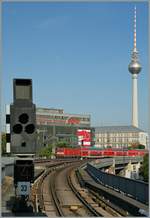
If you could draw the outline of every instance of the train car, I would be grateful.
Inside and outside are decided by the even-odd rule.
[[[128,150],[128,156],[136,156],[141,155],[139,154],[141,153],[136,150]]]
[[[69,158],[74,157],[74,158],[82,156],[81,153],[81,152],[80,148],[56,148],[56,157],[59,158],[67,158],[68,157]]]
[[[107,149],[103,151],[103,155],[106,156],[110,157],[108,156],[114,156],[114,151],[111,149]]]
[[[138,152],[140,156],[144,156],[146,154],[150,152],[147,150],[141,149],[143,150],[138,150]]]
[[[89,155],[90,156],[92,157],[96,156],[100,156],[101,158],[102,154],[102,150],[90,150]]]
[[[147,152],[148,154],[148,150],[144,150],[142,149],[143,150],[139,149],[135,150],[136,149],[132,150],[128,150],[128,156],[144,156]]]
[[[80,157],[81,156],[80,152],[81,152],[79,148],[73,148],[75,149],[69,148],[64,148],[64,153],[65,157]]]
[[[102,157],[106,157],[123,156],[144,156],[147,152],[148,154],[148,150],[133,150],[111,149],[102,149],[104,150],[98,149],[92,149],[84,147],[80,148],[80,147],[76,148],[56,148],[56,157],[58,158],[62,157],[61,158],[71,157],[78,158],[80,157],[89,158],[97,157],[95,158]]]

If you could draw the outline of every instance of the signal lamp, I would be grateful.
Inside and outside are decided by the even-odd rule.
[[[35,130],[35,126],[32,124],[30,124],[25,127],[25,132],[29,133],[27,134],[32,134]]]
[[[13,126],[13,132],[16,134],[20,134],[22,132],[23,128],[21,124],[17,124]]]
[[[20,115],[19,118],[19,122],[23,124],[26,124],[28,122],[29,118],[28,114],[24,113]]]
[[[24,147],[26,146],[26,142],[22,142],[21,146]]]

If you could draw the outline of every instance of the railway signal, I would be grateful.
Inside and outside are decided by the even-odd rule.
[[[35,104],[32,103],[32,80],[30,79],[14,79],[13,82],[14,100],[13,104],[10,105],[10,124],[11,144],[11,153],[16,154],[35,154],[36,150],[36,111]]]
[[[6,116],[6,126],[8,130],[7,132],[9,137],[8,136],[7,148],[7,152],[12,154],[16,156],[14,166],[14,182],[16,197],[22,200],[26,205],[26,201],[30,193],[31,184],[34,180],[34,167],[33,156],[35,155],[36,151],[36,107],[34,103],[33,105],[32,98],[32,79],[13,79],[13,103],[10,105],[10,109],[8,108]]]

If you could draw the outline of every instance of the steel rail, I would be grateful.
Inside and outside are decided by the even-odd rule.
[[[56,172],[55,171],[54,175],[51,176],[50,185],[50,189],[52,196],[53,202],[54,200],[55,208],[57,209],[58,215],[63,217],[64,215],[64,214],[60,206],[59,200],[56,193],[55,188],[55,175],[58,173]]]
[[[95,210],[91,205],[87,203],[88,202],[83,199],[85,198],[82,198],[80,194],[76,189],[71,181],[71,179],[70,174],[73,169],[70,169],[70,170],[67,175],[67,180],[69,185],[71,189],[77,197],[84,205],[94,216],[98,217],[102,217],[102,215]],[[74,166],[73,168],[75,168]]]
[[[69,163],[71,162],[67,160],[67,161],[55,162],[54,164],[50,165],[45,169],[43,173],[38,176],[36,176],[36,180],[35,180],[32,188],[35,192],[36,190],[36,199],[34,199],[35,203],[34,201],[35,208],[33,209],[37,212],[41,212],[44,208],[43,195],[41,194],[42,190],[42,185],[45,178],[55,169],[60,166],[62,166],[67,163]],[[35,183],[38,181],[38,184]],[[37,187],[34,186],[38,185],[37,186]],[[35,187],[35,191],[34,189]]]

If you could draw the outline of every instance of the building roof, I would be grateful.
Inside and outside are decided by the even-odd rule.
[[[63,109],[49,108],[36,107],[36,112],[39,113],[49,113],[62,114],[64,113],[64,110]]]
[[[36,114],[39,115],[52,115],[61,116],[76,117],[87,118],[91,119],[91,115],[89,114],[77,114],[69,113],[65,113],[63,109],[62,109],[46,108],[36,107]]]
[[[100,127],[95,127],[94,126],[95,130],[96,133],[101,132],[105,133],[110,132],[114,133],[114,132],[118,133],[119,132],[146,132],[136,127],[132,126],[102,126]]]

